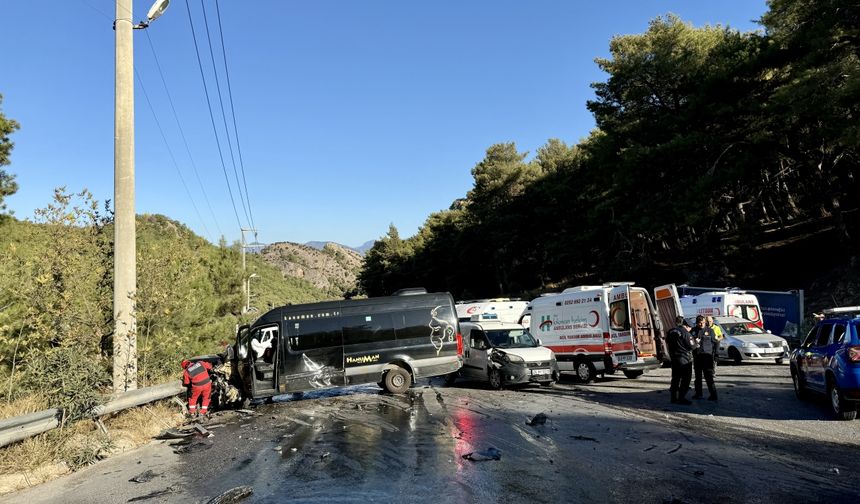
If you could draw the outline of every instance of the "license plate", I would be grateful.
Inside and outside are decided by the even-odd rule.
[[[551,370],[547,369],[535,369],[530,372],[534,376],[549,375]]]
[[[630,362],[635,361],[635,356],[632,354],[622,354],[616,356],[619,363],[620,362]]]

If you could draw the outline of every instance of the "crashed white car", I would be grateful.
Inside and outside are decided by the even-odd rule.
[[[720,342],[717,349],[717,359],[722,360],[728,360],[738,363],[745,361],[761,361],[772,360],[780,365],[789,355],[789,346],[786,340],[763,330],[751,321],[737,317],[718,316],[714,318],[715,324],[721,328],[724,337]]]
[[[540,340],[535,340],[526,328],[520,324],[501,322],[492,313],[472,316],[472,322],[464,322],[459,325],[465,345],[463,366],[458,372],[447,375],[446,381],[450,386],[458,377],[468,380],[487,382],[492,389],[499,389],[504,386],[537,383],[544,386],[551,386],[558,378],[558,367],[554,353],[548,348],[541,346]]]

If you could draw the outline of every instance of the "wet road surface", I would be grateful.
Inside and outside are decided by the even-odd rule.
[[[697,402],[687,407],[668,404],[668,370],[658,370],[635,380],[612,377],[586,386],[567,379],[554,387],[491,391],[478,384],[442,385],[441,380],[424,381],[401,397],[385,394],[372,385],[309,393],[300,398],[284,397],[246,412],[224,412],[210,420],[211,438],[198,437],[185,441],[161,441],[136,452],[112,459],[69,477],[8,497],[0,502],[204,502],[232,488],[249,484],[255,493],[244,502],[270,503],[375,502],[672,502],[857,502],[860,495],[857,455],[860,451],[860,422],[831,422],[823,404],[798,402],[793,396],[787,365],[719,367],[720,403]],[[128,480],[149,470],[158,476],[139,484]]]

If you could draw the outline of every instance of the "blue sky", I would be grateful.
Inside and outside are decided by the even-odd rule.
[[[393,222],[404,237],[414,234],[430,213],[444,209],[473,186],[470,171],[493,143],[515,142],[519,150],[533,152],[552,137],[575,145],[595,124],[584,103],[593,96],[589,83],[605,79],[593,59],[607,55],[611,36],[645,32],[649,19],[672,12],[695,25],[720,24],[743,30],[759,29],[755,21],[767,10],[765,0],[606,0],[599,2],[564,0],[427,0],[423,1],[367,0],[220,0],[219,4],[242,158],[240,165],[231,121],[229,127],[241,186],[247,185],[251,211],[261,242],[330,240],[354,246],[382,236]],[[0,74],[3,113],[21,123],[8,171],[15,173],[21,190],[5,202],[23,220],[48,203],[55,187],[91,190],[98,200],[113,199],[114,0],[34,0],[4,3],[0,31],[7,42]],[[169,10],[146,31],[134,31],[135,64],[144,88],[136,80],[136,213],[161,213],[182,222],[213,242],[222,234],[232,243],[249,224],[241,203],[220,113],[199,0],[189,0],[225,159],[222,167],[213,133],[184,0],[172,0]],[[214,0],[205,0],[224,97],[226,93]],[[188,146],[187,152],[153,55],[153,46]],[[152,3],[148,0],[134,2],[134,20],[142,19]],[[223,170],[227,171],[240,218],[236,220]],[[175,166],[153,116],[153,109],[175,160]]]

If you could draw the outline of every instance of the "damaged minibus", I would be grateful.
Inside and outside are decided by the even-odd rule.
[[[391,296],[356,300],[343,300],[283,306],[271,310],[252,323],[238,329],[235,343],[227,348],[227,358],[231,364],[231,380],[242,392],[244,397],[252,399],[267,398],[280,394],[364,383],[376,383],[390,393],[403,393],[419,378],[444,375],[458,371],[462,365],[463,345],[452,297],[447,293],[428,293],[423,289],[404,289]]]

